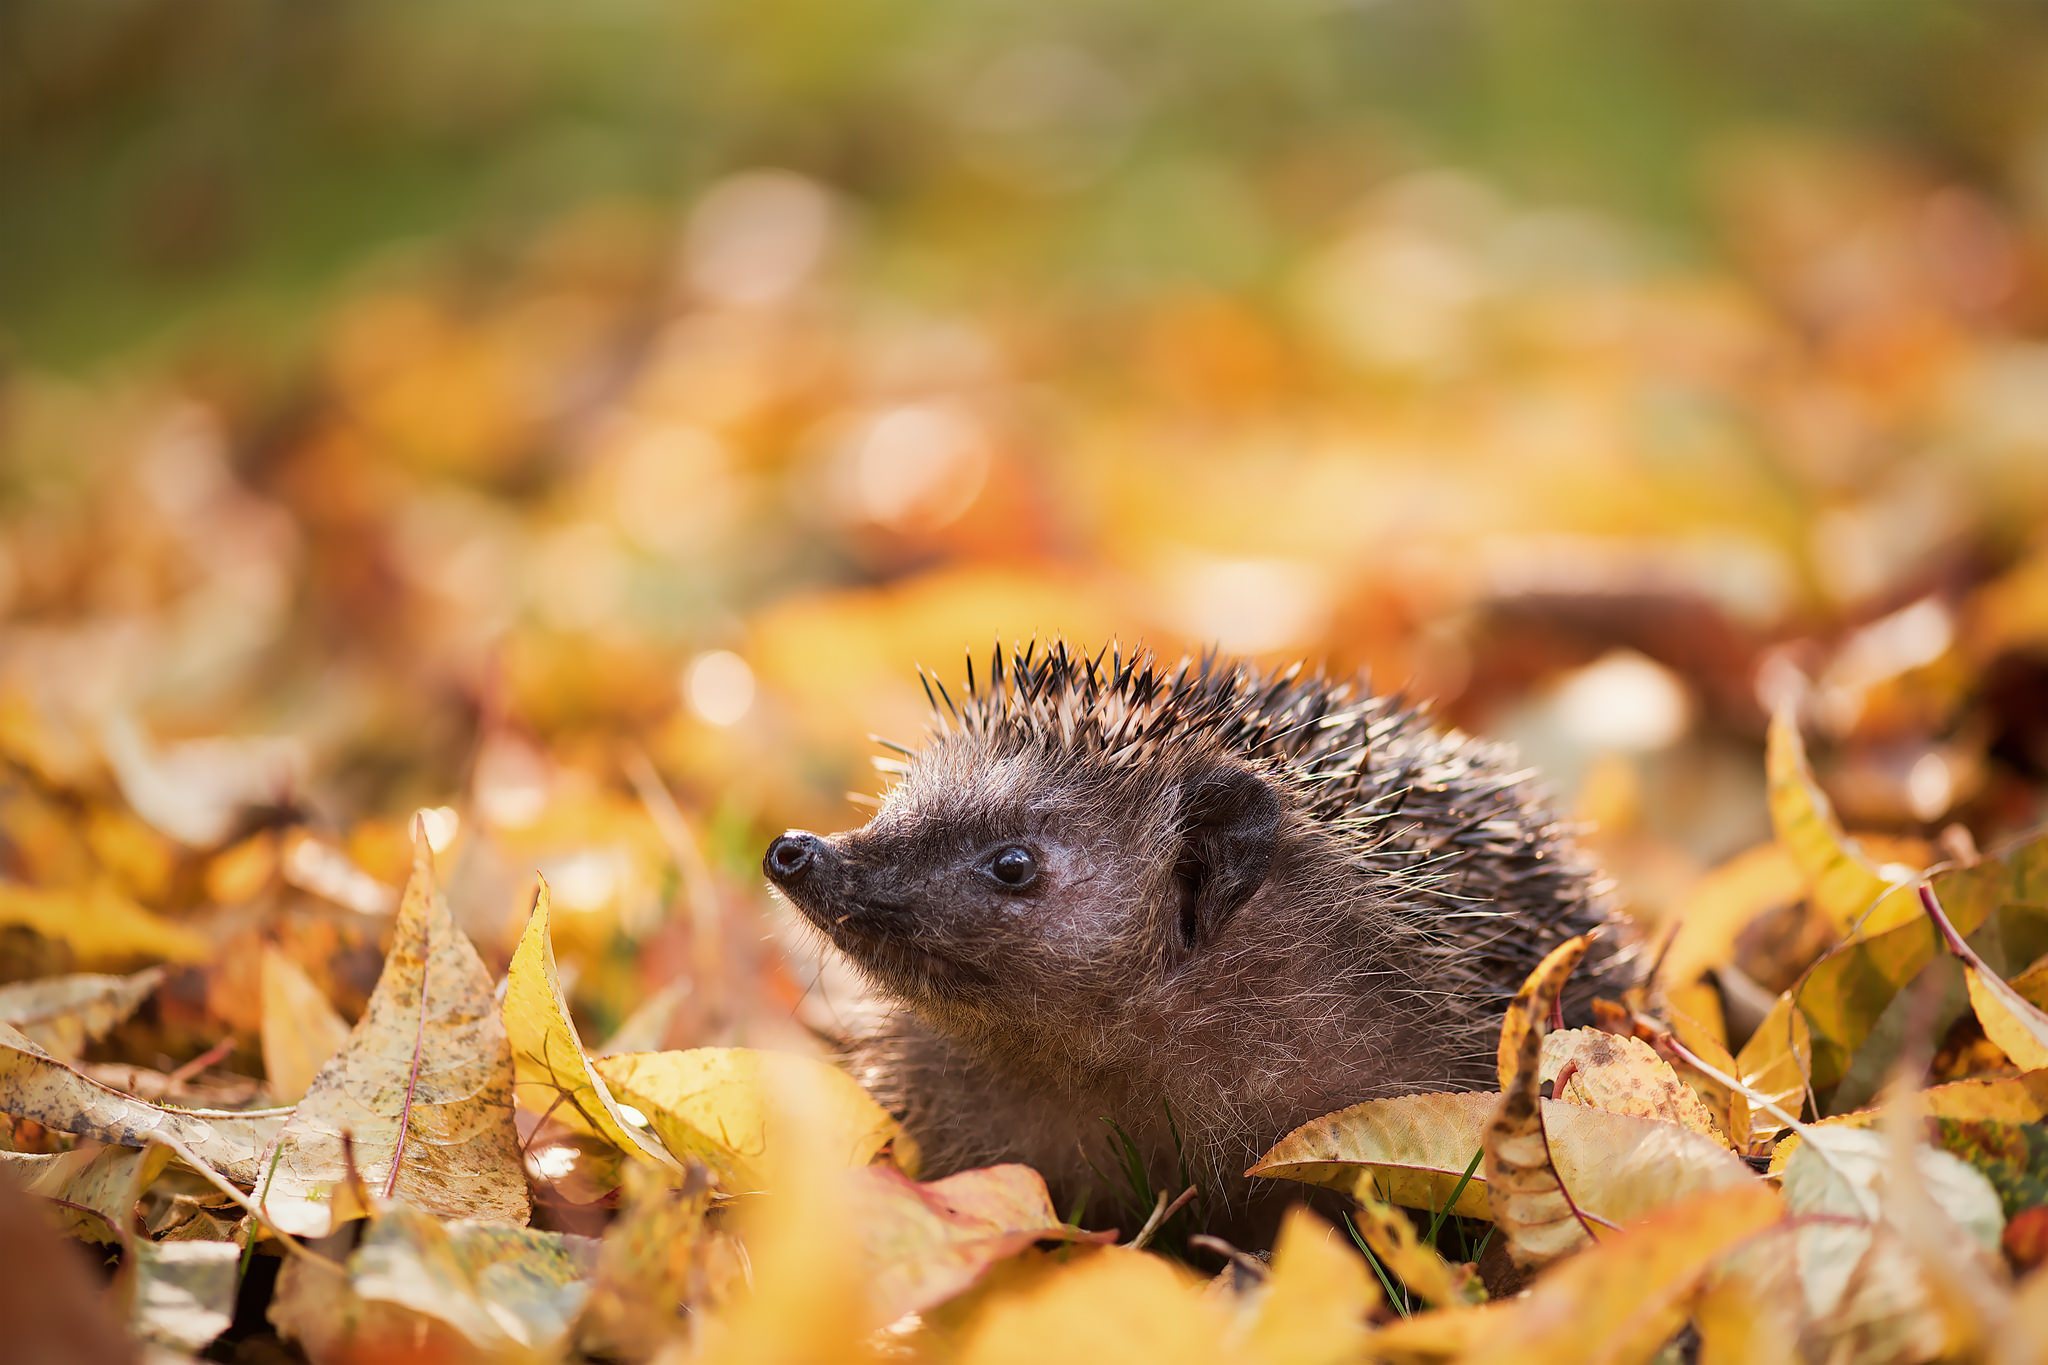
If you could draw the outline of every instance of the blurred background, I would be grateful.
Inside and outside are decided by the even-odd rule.
[[[24,885],[103,881],[150,910],[216,919],[261,895],[377,913],[402,875],[409,812],[428,807],[472,934],[501,963],[536,867],[548,871],[586,1009],[611,1024],[668,979],[695,982],[658,1030],[691,1042],[757,1036],[808,997],[755,868],[770,833],[858,822],[874,732],[913,739],[926,722],[914,664],[957,676],[963,649],[1052,635],[1315,660],[1435,699],[1448,720],[1516,739],[1594,836],[1631,909],[1654,925],[1765,837],[1760,698],[1792,675],[1813,679],[1808,733],[1844,817],[1910,856],[1958,820],[1987,840],[2038,823],[2048,760],[2048,8],[1989,0],[1798,0],[1667,7],[1606,0],[1296,0],[1144,6],[1131,0],[589,0],[291,5],[254,0],[31,2],[0,6],[0,872]],[[231,1019],[252,968],[229,958],[203,986]],[[333,948],[335,992],[358,999],[378,959]],[[0,940],[9,977],[73,948]]]

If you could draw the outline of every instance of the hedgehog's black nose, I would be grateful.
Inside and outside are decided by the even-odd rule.
[[[778,837],[769,845],[764,860],[764,870],[771,879],[779,883],[792,881],[802,876],[818,862],[824,840],[806,831],[792,830]]]

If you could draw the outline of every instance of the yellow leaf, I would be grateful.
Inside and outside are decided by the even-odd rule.
[[[1367,1316],[1382,1298],[1363,1260],[1334,1227],[1298,1205],[1288,1211],[1274,1247],[1271,1271],[1248,1315],[1240,1323],[1231,1343],[1238,1357],[1264,1365],[1330,1365],[1359,1359],[1368,1335]]]
[[[1042,1240],[1113,1241],[1115,1233],[1089,1233],[1063,1223],[1052,1206],[1042,1177],[1029,1167],[1011,1164],[967,1171],[930,1184],[920,1184],[888,1166],[869,1166],[845,1173],[858,1246],[877,1320],[890,1321],[931,1307],[969,1287],[996,1262],[1015,1255]]]
[[[130,965],[138,961],[198,962],[206,960],[213,949],[205,936],[152,914],[109,885],[99,883],[83,890],[53,890],[0,881],[0,925],[23,925],[43,937],[70,946],[79,967],[102,968]]]
[[[1522,1365],[1588,1365],[1649,1360],[1684,1322],[1689,1296],[1714,1264],[1731,1250],[1777,1222],[1782,1210],[1780,1198],[1758,1181],[1743,1187],[1702,1194],[1663,1210],[1641,1224],[1611,1236],[1546,1273],[1529,1293],[1489,1319],[1485,1336],[1469,1345],[1461,1358],[1478,1363],[1512,1359]]]
[[[1779,997],[1737,1056],[1735,1073],[1758,1099],[1751,1101],[1750,1136],[1752,1151],[1772,1141],[1787,1125],[1759,1100],[1795,1118],[1804,1112],[1810,1080],[1812,1040],[1806,1017],[1798,1008],[1791,992]]]
[[[283,1111],[237,1114],[160,1108],[91,1080],[76,1069],[50,1056],[11,1026],[0,1024],[0,1112],[34,1120],[56,1130],[125,1147],[141,1148],[162,1137],[174,1138],[219,1171],[244,1184],[254,1183],[259,1173],[261,1156],[269,1140],[277,1134]]]
[[[1658,960],[1657,977],[1668,988],[1696,980],[1705,972],[1730,961],[1742,930],[1763,911],[1797,900],[1806,886],[1801,870],[1781,844],[1774,842],[1757,846],[1715,868],[1702,877],[1672,915],[1678,929]]]
[[[1412,1292],[1433,1306],[1449,1306],[1482,1300],[1485,1292],[1468,1270],[1453,1269],[1435,1249],[1422,1241],[1409,1217],[1387,1203],[1361,1190],[1353,1193],[1359,1205],[1352,1215],[1354,1224],[1379,1260]]]
[[[1751,1110],[1747,1095],[1693,1063],[1693,1058],[1723,1076],[1741,1082],[1740,1063],[1729,1053],[1720,1034],[1702,1028],[1692,1013],[1674,1007],[1669,1013],[1672,1035],[1690,1057],[1682,1054],[1672,1062],[1679,1076],[1698,1096],[1735,1151],[1747,1152],[1751,1137]]]
[[[1925,1118],[2034,1124],[2048,1117],[2048,1070],[2035,1070],[2015,1077],[1973,1078],[1916,1091],[1909,1099],[1916,1112]],[[1875,1126],[1884,1116],[1884,1108],[1872,1107],[1824,1118],[1809,1126],[1823,1129],[1835,1127],[1866,1128]],[[1773,1149],[1769,1173],[1778,1175],[1803,1142],[1796,1132],[1786,1137]]]
[[[2024,1070],[2048,1067],[2048,1017],[1996,974],[1959,934],[1946,915],[1934,889],[1923,885],[1917,895],[1949,952],[1964,962],[1967,988],[1972,1007],[1988,1039]]]
[[[350,1027],[297,962],[277,949],[266,945],[261,956],[261,1049],[269,1090],[279,1101],[292,1102],[304,1095],[320,1068],[344,1046]]]
[[[322,1237],[343,1214],[335,1195],[351,1181],[348,1153],[354,1154],[354,1173],[372,1193],[399,1197],[423,1210],[445,1216],[523,1223],[530,1212],[513,1117],[511,1058],[488,972],[455,922],[435,880],[431,853],[422,832],[416,839],[414,868],[398,913],[391,950],[367,1007],[340,1052],[323,1065],[280,1136],[275,1167],[263,1201],[270,1220],[286,1232]]]
[[[605,1229],[584,1309],[576,1324],[576,1346],[581,1354],[637,1360],[649,1358],[665,1343],[683,1336],[690,1318],[712,1306],[742,1274],[739,1254],[730,1233],[705,1226],[712,1193],[706,1173],[694,1167],[678,1189],[666,1169],[647,1162],[624,1165],[619,1213]]]
[[[526,1108],[598,1137],[629,1155],[679,1172],[680,1164],[653,1134],[628,1119],[585,1053],[562,992],[550,935],[551,894],[545,879],[538,886],[529,922],[517,946],[508,971],[502,1015],[511,1046],[516,1081]]]
[[[801,1098],[815,1126],[806,1136],[826,1162],[843,1167],[862,1167],[901,1135],[898,1123],[849,1076],[828,1064],[800,1055],[739,1048],[703,1048],[690,1050],[627,1054],[597,1059],[593,1069],[619,1101],[641,1111],[669,1152],[705,1163],[726,1191],[738,1193],[766,1187],[768,1170],[787,1141],[789,1101]]]
[[[1541,1080],[1553,1082],[1553,1095],[1560,1100],[1606,1110],[1676,1123],[1725,1142],[1725,1134],[1696,1094],[1680,1080],[1674,1069],[1643,1040],[1588,1027],[1551,1033],[1542,1040]]]
[[[1269,1151],[1249,1174],[1298,1181],[1358,1195],[1378,1193],[1390,1203],[1431,1211],[1441,1208],[1478,1150],[1498,1097],[1476,1093],[1403,1096],[1365,1102],[1307,1124]],[[1695,1191],[1754,1182],[1749,1166],[1712,1139],[1679,1126],[1545,1099],[1544,1126],[1553,1163],[1581,1209],[1598,1222],[1626,1225]],[[1491,1219],[1492,1206],[1483,1167],[1467,1184],[1452,1212]]]
[[[1830,802],[1813,776],[1793,710],[1785,705],[1774,712],[1768,730],[1766,760],[1768,802],[1776,837],[1803,874],[1814,904],[1844,934],[1860,930],[1866,937],[1914,920],[1918,914],[1909,883],[1888,880],[1839,825]]]
[[[0,986],[0,1022],[8,1023],[54,1056],[75,1060],[87,1042],[96,1041],[128,1017],[161,983],[164,973],[157,967],[127,976],[82,974],[52,977]]]
[[[1229,1323],[1220,1307],[1202,1294],[1200,1283],[1185,1269],[1150,1254],[1119,1247],[1104,1247],[1083,1253],[985,1303],[965,1331],[960,1365],[1045,1365],[1050,1358],[1072,1365],[1088,1362],[1169,1361],[1195,1364],[1221,1360]]]

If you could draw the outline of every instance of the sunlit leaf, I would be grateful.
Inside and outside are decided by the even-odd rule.
[[[1641,1039],[1588,1028],[1552,1032],[1542,1039],[1541,1079],[1552,1083],[1555,1098],[1602,1109],[1676,1123],[1725,1142],[1725,1133],[1694,1092],[1681,1081],[1674,1069]]]
[[[64,1153],[40,1157],[0,1151],[0,1168],[12,1168],[31,1193],[71,1206],[59,1210],[71,1235],[90,1242],[116,1244],[134,1229],[136,1205],[144,1190],[162,1173],[171,1153],[157,1144],[144,1149],[89,1145]]]
[[[1048,1345],[1064,1345],[1069,1359],[1106,1362],[1148,1359],[1196,1362],[1220,1360],[1229,1324],[1221,1309],[1202,1295],[1200,1283],[1187,1271],[1160,1258],[1118,1247],[1104,1247],[1081,1253],[980,1306],[957,1358],[965,1365],[1043,1365]]]
[[[545,1114],[573,1129],[597,1136],[625,1153],[679,1172],[682,1167],[658,1137],[626,1117],[583,1049],[561,988],[549,931],[551,896],[545,879],[538,886],[530,919],[515,951],[508,973],[503,1010],[521,1102],[525,1107]]]
[[[153,914],[105,882],[77,890],[50,889],[0,881],[0,925],[21,925],[70,949],[78,966],[90,969],[129,966],[139,961],[198,962],[207,959],[212,947],[203,934]]]
[[[1443,1307],[1484,1300],[1484,1289],[1468,1269],[1453,1269],[1434,1248],[1423,1241],[1409,1217],[1365,1190],[1354,1190],[1353,1197],[1359,1205],[1351,1213],[1352,1221],[1377,1258],[1412,1293],[1433,1306]]]
[[[790,1096],[799,1093],[816,1104],[811,1120],[820,1125],[809,1136],[827,1159],[847,1167],[865,1166],[900,1136],[900,1126],[855,1082],[839,1069],[799,1055],[738,1048],[704,1048],[680,1051],[628,1054],[598,1059],[593,1068],[617,1100],[638,1109],[670,1152],[701,1162],[712,1170],[722,1186],[732,1193],[761,1188],[785,1133],[783,1110]]]
[[[392,1194],[424,1210],[448,1216],[524,1223],[529,1200],[513,1122],[511,1057],[487,970],[456,925],[435,881],[431,854],[423,837],[416,842],[414,871],[399,912],[392,949],[364,1015],[351,1031],[344,1049],[323,1066],[283,1131],[263,1202],[270,1219],[284,1231],[317,1236],[329,1232],[334,1192],[350,1179],[345,1152],[353,1150],[356,1174],[372,1194]]]
[[[1499,1042],[1498,1065],[1502,1093],[1482,1139],[1483,1161],[1492,1216],[1517,1267],[1539,1267],[1585,1244],[1593,1233],[1552,1157],[1540,1092],[1542,1055],[1549,1018],[1557,1011],[1567,977],[1586,949],[1583,937],[1557,946],[1538,964],[1508,1006]]]
[[[1945,913],[1938,897],[1931,888],[1922,886],[1917,894],[1948,951],[1964,963],[1969,999],[1987,1038],[2024,1070],[2048,1067],[2048,1016],[1994,972],[1960,935]]]
[[[76,1059],[87,1043],[96,1041],[128,1017],[161,983],[164,971],[154,968],[126,976],[79,974],[0,985],[0,1023],[7,1023],[55,1057]]]
[[[1341,1233],[1308,1210],[1298,1207],[1289,1210],[1274,1246],[1271,1271],[1229,1344],[1236,1353],[1261,1365],[1332,1365],[1358,1359],[1367,1339],[1366,1315],[1381,1301],[1381,1294],[1365,1264]]]

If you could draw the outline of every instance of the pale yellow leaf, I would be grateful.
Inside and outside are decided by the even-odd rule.
[[[513,1118],[511,1057],[487,970],[457,926],[436,884],[431,854],[423,836],[416,839],[414,869],[398,914],[391,951],[364,1014],[351,1031],[343,1050],[321,1068],[281,1135],[275,1169],[263,1203],[272,1222],[287,1232],[321,1237],[331,1229],[336,1191],[350,1180],[344,1137],[352,1144],[356,1175],[373,1194],[395,1195],[423,1210],[446,1216],[523,1223],[530,1210]]]
[[[0,1169],[12,1169],[31,1193],[75,1207],[60,1208],[61,1220],[73,1236],[95,1243],[116,1244],[135,1230],[135,1207],[143,1192],[162,1173],[170,1157],[169,1150],[156,1144],[144,1149],[85,1145],[69,1152],[44,1156],[0,1151]]]
[[[1805,1110],[1810,1081],[1813,1046],[1810,1027],[1792,992],[1780,996],[1735,1058],[1737,1076],[1751,1094],[1750,1151],[1766,1150],[1787,1124],[1773,1113],[1773,1108],[1797,1119]]]
[[[203,1350],[231,1325],[239,1278],[240,1247],[234,1243],[186,1240],[162,1242],[134,1239],[124,1271],[131,1296],[131,1326],[138,1339],[151,1345],[192,1354]]]
[[[507,976],[503,1013],[522,1106],[574,1129],[600,1138],[628,1155],[680,1172],[680,1164],[655,1134],[627,1118],[583,1048],[562,991],[550,935],[551,894],[544,879],[538,887],[528,924],[515,950]]]
[[[298,963],[273,947],[265,946],[261,961],[261,1049],[266,1077],[271,1093],[281,1101],[294,1102],[306,1093],[319,1069],[338,1053],[348,1038],[349,1026]]]
[[[1353,1192],[1359,1206],[1352,1213],[1353,1222],[1376,1256],[1411,1292],[1433,1306],[1448,1306],[1479,1301],[1485,1297],[1483,1288],[1466,1267],[1454,1269],[1434,1248],[1423,1242],[1409,1216],[1365,1191]]]
[[[258,1177],[261,1155],[283,1120],[283,1111],[238,1114],[219,1111],[187,1111],[156,1106],[98,1083],[43,1051],[11,1026],[0,1024],[0,1112],[35,1120],[53,1129],[125,1147],[141,1148],[158,1139],[172,1136],[230,1178],[249,1185]]]
[[[0,985],[0,1023],[7,1023],[54,1056],[75,1061],[87,1043],[96,1041],[127,1018],[161,983],[164,973],[159,967],[124,976],[77,974]]]
[[[740,1048],[703,1048],[679,1051],[627,1054],[597,1059],[593,1069],[617,1100],[643,1113],[667,1151],[709,1166],[723,1188],[734,1193],[763,1188],[778,1149],[786,1145],[791,1102],[801,1103],[814,1127],[805,1135],[823,1160],[840,1167],[865,1166],[900,1136],[900,1125],[850,1077],[826,1063],[798,1055]]]

